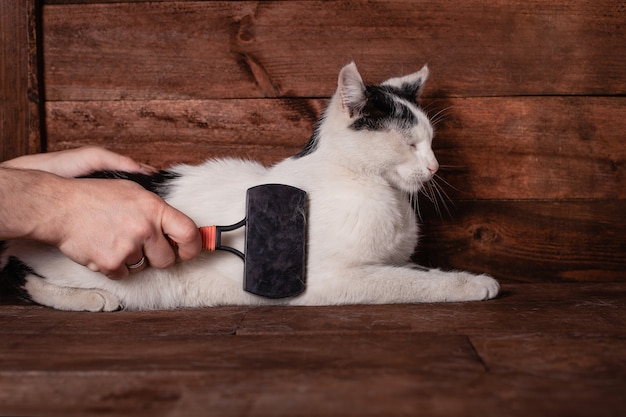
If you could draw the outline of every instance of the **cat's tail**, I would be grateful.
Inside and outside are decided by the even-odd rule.
[[[19,298],[28,300],[30,298],[24,288],[27,274],[32,273],[32,269],[30,268],[17,258],[9,255],[6,250],[7,248],[7,241],[0,241],[0,300],[7,298]]]
[[[0,272],[4,270],[5,266],[8,261],[7,257],[5,254],[7,243],[6,241],[1,241],[0,239]],[[0,277],[2,276],[1,274]]]
[[[131,172],[115,171],[99,171],[93,172],[88,175],[81,177],[82,178],[113,179],[122,179],[132,181],[140,185],[147,190],[156,194],[163,198],[166,193],[168,184],[179,177],[180,175],[171,170],[161,170],[151,174],[135,173]]]

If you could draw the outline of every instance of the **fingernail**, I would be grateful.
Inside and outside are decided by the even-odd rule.
[[[142,173],[147,175],[151,175],[156,173],[157,171],[158,173],[158,169],[149,165],[141,163],[140,166],[141,166],[140,171]]]

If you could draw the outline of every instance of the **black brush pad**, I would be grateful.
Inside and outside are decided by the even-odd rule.
[[[246,225],[244,289],[251,293],[270,298],[281,298],[295,296],[305,291],[306,260],[307,196],[303,190],[291,186],[276,184],[266,184],[247,189],[247,218]]]

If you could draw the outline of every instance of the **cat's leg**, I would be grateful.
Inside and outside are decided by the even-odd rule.
[[[32,300],[40,304],[61,310],[72,311],[108,312],[122,309],[123,306],[117,296],[105,290],[99,289],[88,289],[64,287],[52,284],[37,276],[31,274],[25,277],[24,289]]]
[[[310,275],[307,291],[302,296],[292,300],[292,304],[376,304],[475,301],[490,299],[496,297],[499,291],[499,285],[496,280],[486,275],[476,275],[465,272],[447,272],[435,269],[427,269],[415,266],[400,266],[368,265],[338,270],[333,275],[321,276]]]

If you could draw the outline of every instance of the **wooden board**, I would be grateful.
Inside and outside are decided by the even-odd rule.
[[[388,77],[417,70],[428,62],[433,73],[428,96],[574,95],[617,95],[626,93],[626,79],[622,76],[626,63],[626,10],[611,0],[547,3],[543,1],[493,1],[488,4],[478,0],[439,3],[381,0],[363,3],[308,1],[230,2],[139,2],[106,4],[50,5],[45,7],[44,50],[47,100],[191,99],[259,97],[327,97],[332,93],[339,69],[353,59],[360,65],[367,79],[376,82]]]
[[[619,98],[467,98],[424,100],[424,106],[435,119],[443,118],[436,126],[435,152],[442,166],[439,184],[449,197],[467,199],[626,198],[626,149],[623,145],[623,133],[626,129],[626,100]],[[229,100],[51,102],[47,104],[49,149],[56,150],[91,144],[104,146],[160,167],[176,163],[199,163],[208,158],[228,156],[255,159],[269,165],[296,153],[307,143],[326,100],[303,99]]]
[[[444,213],[440,216],[430,207],[424,205],[421,246],[417,249],[416,260],[425,265],[441,267],[447,269],[467,269],[478,273],[485,272],[500,278],[524,281],[595,281],[626,280],[626,200],[556,201],[456,201],[450,210],[451,214]]]
[[[457,189],[449,187],[445,190],[454,198],[500,199],[572,199],[581,198],[624,199],[626,195],[626,151],[622,123],[626,123],[626,101],[622,98],[576,97],[525,97],[521,98],[469,98],[439,101],[437,105],[445,109],[446,115],[440,124],[436,125],[437,135],[434,148],[442,166],[439,175]]]
[[[250,309],[237,329],[237,335],[310,334],[339,334],[363,331],[374,332],[410,332],[467,335],[472,339],[486,335],[495,335],[513,339],[515,335],[538,335],[555,338],[566,337],[572,333],[572,329],[588,329],[586,335],[603,338],[618,337],[624,333],[623,316],[626,305],[625,283],[592,283],[518,284],[503,281],[501,294],[496,300],[476,303],[410,304],[389,306],[385,305],[370,305],[307,307],[299,309],[287,307],[262,307]],[[588,314],[592,308],[596,314]]]
[[[39,78],[37,50],[36,19],[36,2],[32,0],[3,0],[0,4],[0,161],[41,150],[40,117]]]
[[[254,159],[269,164],[297,153],[308,140],[312,133],[314,124],[322,110],[324,100],[282,99],[273,100],[257,99],[241,100],[128,101],[110,102],[49,102],[47,106],[50,151],[90,144],[98,144],[128,155],[155,166],[163,167],[178,163],[200,163],[207,159],[226,156]]]
[[[4,410],[15,415],[124,416],[166,415],[176,417],[229,416],[252,417],[330,416],[345,417],[377,416],[381,417],[419,415],[457,417],[502,416],[521,417],[584,416],[605,417],[619,416],[626,405],[623,394],[626,387],[619,377],[575,377],[558,375],[503,372],[441,374],[424,372],[416,373],[395,368],[378,370],[315,370],[261,371],[239,370],[215,372],[126,372],[114,369],[97,372],[20,373],[14,372],[0,372],[0,401],[5,405]],[[572,338],[564,341],[573,344],[580,340]],[[584,355],[581,360],[594,359]],[[352,340],[348,335],[346,344]]]
[[[10,415],[82,415],[261,416],[399,416],[421,414],[440,416],[618,416],[626,406],[625,330],[622,323],[626,308],[624,283],[605,284],[504,284],[502,297],[488,302],[408,305],[308,307],[263,307],[188,309],[164,312],[66,313],[35,306],[0,305],[0,413]]]

